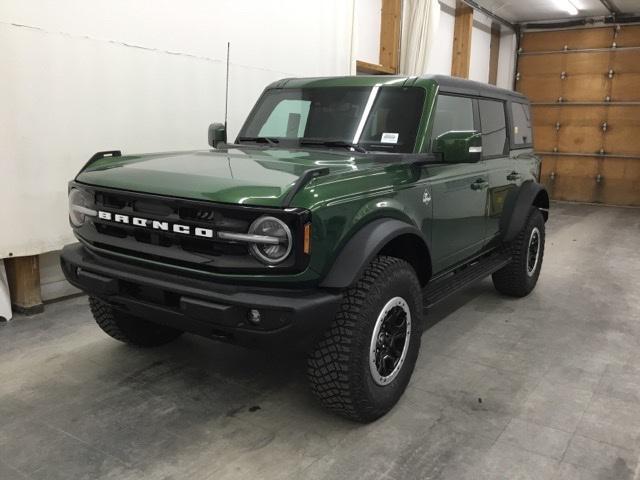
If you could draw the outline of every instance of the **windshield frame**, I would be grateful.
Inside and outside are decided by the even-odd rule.
[[[423,137],[425,133],[426,121],[425,116],[430,100],[430,91],[426,88],[416,85],[387,85],[383,83],[370,85],[308,86],[285,88],[269,87],[263,91],[246,118],[235,140],[236,145],[258,145],[263,148],[330,149],[342,149],[347,148],[351,151],[356,151],[362,153],[383,153],[405,155],[409,153],[418,153],[419,148],[423,143]],[[281,137],[269,136],[258,143],[247,138],[256,137],[247,133],[252,121],[262,105],[266,97],[276,91],[312,89],[363,89],[370,90],[353,138],[348,140],[341,138],[295,137]],[[415,133],[407,151],[401,151],[393,149],[394,144],[379,142],[362,142],[361,137],[375,103],[381,90],[410,90],[419,91],[420,96],[418,100]],[[326,144],[321,144],[323,139]]]

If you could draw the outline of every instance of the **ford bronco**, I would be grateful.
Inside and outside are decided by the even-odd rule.
[[[90,308],[99,326],[113,339],[144,347],[161,345],[186,332],[247,346],[296,348],[308,353],[307,370],[312,391],[326,408],[356,421],[370,422],[390,411],[406,388],[418,357],[425,310],[470,283],[490,274],[499,293],[517,297],[528,295],[536,285],[542,264],[549,197],[539,180],[540,162],[533,152],[529,102],[520,94],[474,82],[444,76],[400,77],[357,76],[332,78],[285,79],[267,86],[233,143],[227,143],[224,124],[209,126],[209,150],[123,156],[119,151],[95,153],[69,185],[69,219],[79,243],[65,246],[60,259],[68,281],[89,294]]]

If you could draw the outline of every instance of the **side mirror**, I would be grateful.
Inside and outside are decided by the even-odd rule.
[[[225,125],[221,123],[214,123],[209,125],[208,132],[208,142],[211,147],[216,148],[219,143],[226,143],[227,139],[227,134]]]
[[[442,154],[442,158],[445,163],[473,163],[477,162],[481,159],[482,149],[482,142],[481,133],[474,131],[458,131],[452,130],[442,134],[435,139],[433,148],[433,152]]]

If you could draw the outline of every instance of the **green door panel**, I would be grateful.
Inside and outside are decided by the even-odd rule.
[[[429,168],[433,207],[431,233],[433,271],[435,273],[455,264],[481,250],[485,243],[485,238],[488,177],[483,161],[475,163],[435,166]]]

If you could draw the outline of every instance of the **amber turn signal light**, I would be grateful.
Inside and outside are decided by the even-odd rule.
[[[303,246],[303,250],[306,255],[310,254],[311,230],[311,225],[312,224],[308,223],[304,225],[304,235]]]

